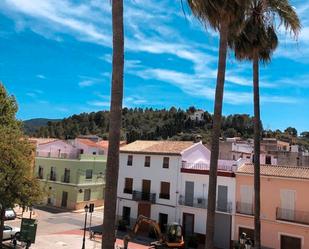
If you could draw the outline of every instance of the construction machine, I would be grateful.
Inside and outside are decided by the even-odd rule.
[[[166,228],[166,232],[162,234],[159,224],[154,220],[142,215],[140,215],[136,221],[131,231],[126,235],[125,235],[123,239],[124,243],[124,249],[128,249],[128,245],[129,241],[133,239],[136,235],[141,226],[141,225],[145,223],[150,225],[154,230],[155,233],[158,240],[150,244],[150,248],[159,249],[167,249],[180,248],[184,248],[183,230],[181,226],[177,223],[172,223],[167,225]]]

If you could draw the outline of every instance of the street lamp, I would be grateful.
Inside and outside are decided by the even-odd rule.
[[[87,219],[87,215],[89,208],[87,204],[84,208],[85,212],[85,218],[84,227],[84,231],[83,240],[82,249],[85,249],[85,243],[86,231]]]

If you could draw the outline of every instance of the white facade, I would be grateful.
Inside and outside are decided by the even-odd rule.
[[[196,143],[184,150],[178,155],[158,154],[124,153],[120,152],[120,162],[118,188],[117,216],[122,218],[124,207],[130,208],[130,219],[137,219],[139,212],[139,201],[134,200],[134,194],[128,193],[124,193],[125,185],[125,178],[133,178],[132,191],[142,191],[142,184],[143,180],[151,180],[150,192],[156,195],[155,203],[151,204],[150,213],[150,218],[159,222],[159,214],[166,214],[168,218],[168,223],[173,222],[184,223],[183,218],[186,214],[194,214],[194,225],[193,232],[205,235],[206,231],[206,222],[207,210],[203,200],[207,203],[209,171],[210,151],[201,143]],[[226,190],[226,210],[217,211],[230,216],[235,210],[235,180],[234,173],[237,168],[237,161],[219,160],[218,171],[224,173],[218,173],[218,188]],[[165,199],[160,198],[160,191],[161,182],[170,182],[170,199]],[[188,189],[186,190],[186,182],[191,182],[194,186],[194,191],[190,196],[194,201],[190,204],[185,197],[188,196]],[[169,157],[169,168],[163,168],[163,157]],[[150,156],[151,160],[149,168],[144,166],[146,156]],[[133,156],[132,165],[128,167],[128,156]]]
[[[191,120],[200,121],[204,120],[204,111],[202,110],[198,110],[196,111],[192,114],[190,114],[190,118]]]

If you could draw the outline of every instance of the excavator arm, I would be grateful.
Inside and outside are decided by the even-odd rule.
[[[153,228],[158,240],[161,242],[163,239],[163,235],[159,226],[156,221],[153,220],[145,216],[141,215],[140,215],[136,221],[132,229],[129,233],[130,234],[125,235],[123,239],[124,241],[124,249],[127,249],[129,241],[133,239],[136,235],[142,224],[144,223],[148,224]]]

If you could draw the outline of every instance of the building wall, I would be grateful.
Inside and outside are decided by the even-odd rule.
[[[98,156],[98,160],[95,160],[94,156],[87,156],[83,160],[63,159],[47,158],[37,157],[35,160],[35,175],[38,176],[38,170],[40,166],[43,168],[43,179],[40,179],[42,187],[45,189],[46,193],[45,203],[47,203],[47,198],[51,197],[54,206],[61,207],[62,195],[63,191],[68,192],[68,201],[67,208],[72,209],[78,209],[84,206],[85,203],[94,202],[97,206],[103,204],[103,196],[105,179],[104,178],[106,163],[106,159]],[[70,169],[70,183],[64,183],[63,181],[65,168]],[[84,189],[91,189],[90,201],[84,202]],[[54,167],[56,171],[56,181],[52,181],[49,179],[51,167]],[[86,179],[86,169],[92,169],[92,179]]]
[[[271,248],[280,248],[280,233],[285,234],[296,235],[295,237],[303,236],[303,249],[309,248],[309,225],[302,225],[297,223],[278,221],[276,219],[276,213],[277,207],[280,207],[280,190],[291,190],[295,191],[295,211],[304,211],[308,212],[309,208],[309,203],[307,198],[308,194],[309,181],[298,179],[277,178],[271,177],[267,177],[261,176],[261,223],[262,231],[261,235],[262,241],[262,245]],[[236,214],[235,219],[235,235],[234,239],[238,241],[238,231],[240,226],[244,227],[253,228],[253,216],[251,216]],[[253,178],[254,177],[236,174],[236,200],[241,200],[240,191],[240,185],[249,185],[253,186]]]
[[[129,154],[125,153],[120,153],[120,165],[118,187],[118,197],[132,199],[132,194],[127,194],[123,193],[124,186],[125,182],[125,178],[133,178],[133,190],[138,191],[142,191],[142,180],[151,180],[151,193],[156,193],[156,202],[166,205],[170,205],[175,206],[176,200],[177,181],[177,174],[179,174],[180,156],[169,156],[169,168],[163,168],[163,156],[159,155],[149,155],[151,159],[150,167],[144,167],[145,155],[139,154],[133,154],[133,166],[127,166],[127,159]],[[170,200],[160,199],[159,197],[160,189],[161,185],[160,181],[170,182]]]

